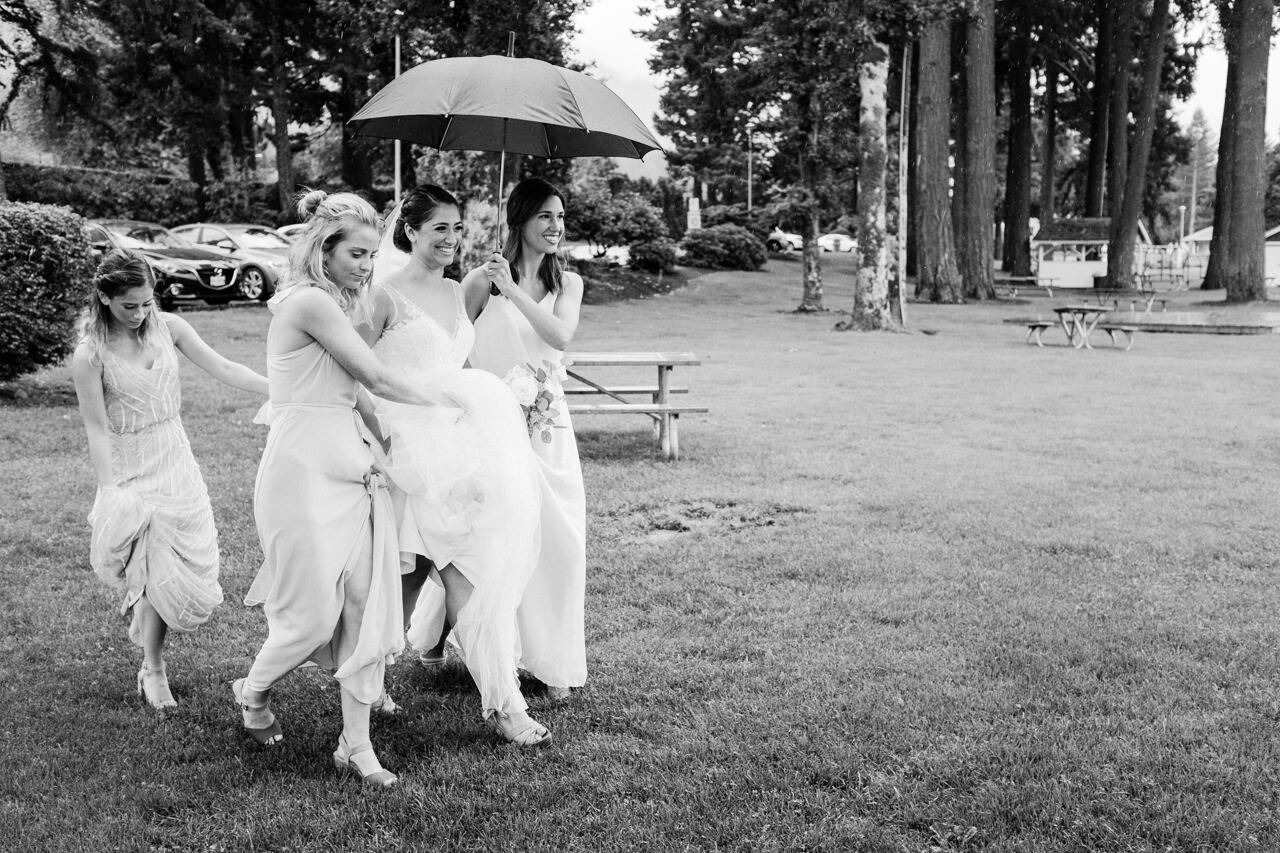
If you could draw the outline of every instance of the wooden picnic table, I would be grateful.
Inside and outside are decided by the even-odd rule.
[[[1054,308],[1069,343],[1074,348],[1091,348],[1088,338],[1100,319],[1112,309],[1103,306],[1086,304],[1074,304]]]
[[[655,432],[665,458],[676,461],[679,455],[678,422],[680,414],[705,413],[709,409],[704,406],[672,403],[670,395],[687,393],[688,388],[672,385],[674,368],[700,365],[702,359],[692,352],[628,352],[568,352],[564,359],[567,375],[578,384],[567,384],[564,389],[567,396],[596,395],[610,398],[613,402],[574,402],[569,404],[570,414],[643,414],[653,419]],[[594,369],[614,367],[657,368],[656,383],[620,384]],[[648,399],[636,400],[637,395]]]

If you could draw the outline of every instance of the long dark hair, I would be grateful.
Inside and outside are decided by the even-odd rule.
[[[508,197],[506,219],[508,230],[503,253],[510,264],[513,277],[517,279],[522,250],[521,228],[529,221],[536,216],[548,199],[554,196],[564,204],[564,197],[552,184],[539,178],[530,178],[519,182]],[[537,275],[549,292],[558,293],[561,288],[563,265],[558,254],[544,256]]]

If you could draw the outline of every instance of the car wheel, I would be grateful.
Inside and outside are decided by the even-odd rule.
[[[267,296],[268,285],[265,273],[258,267],[251,266],[243,269],[240,274],[238,281],[238,291],[244,298],[252,300],[261,300]]]
[[[766,242],[767,249],[771,252],[778,252],[782,250],[782,246],[781,242],[775,239],[771,239]]]

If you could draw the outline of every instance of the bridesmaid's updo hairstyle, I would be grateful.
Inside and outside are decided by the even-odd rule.
[[[523,248],[521,230],[525,224],[536,216],[550,198],[557,197],[564,205],[564,197],[553,185],[539,178],[530,178],[519,182],[508,197],[506,215],[508,230],[503,252],[511,267],[513,277],[517,277]],[[546,255],[538,268],[538,277],[549,292],[556,293],[560,291],[563,264],[558,255]]]
[[[412,245],[407,236],[406,230],[416,230],[432,217],[441,206],[453,206],[461,210],[461,205],[453,195],[441,187],[427,183],[417,185],[405,194],[400,208],[398,224],[392,236],[392,244],[399,250],[408,253],[412,251]]]
[[[367,291],[367,283],[355,294],[331,281],[325,269],[324,256],[352,232],[365,225],[379,230],[379,219],[372,205],[360,196],[349,192],[329,194],[322,190],[311,190],[300,195],[297,204],[298,215],[307,224],[289,251],[289,268],[284,277],[281,290],[297,286],[311,286],[320,288],[331,295],[349,317],[367,311],[364,298]]]
[[[114,249],[103,256],[92,279],[85,305],[78,320],[76,334],[79,341],[87,342],[96,353],[107,340],[113,319],[104,298],[110,300],[136,288],[155,289],[155,278],[150,266],[143,258]],[[154,307],[144,320],[137,333],[141,342],[148,347],[154,344],[156,323],[152,322],[155,312]]]

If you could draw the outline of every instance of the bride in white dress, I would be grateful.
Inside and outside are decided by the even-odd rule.
[[[551,732],[528,715],[517,672],[517,610],[539,552],[541,490],[536,460],[530,449],[524,415],[509,387],[489,372],[463,368],[476,336],[463,302],[461,286],[442,274],[461,246],[462,218],[459,203],[445,190],[425,183],[410,191],[386,228],[374,273],[373,304],[370,325],[361,329],[379,359],[408,379],[418,375],[463,404],[464,411],[441,412],[375,400],[378,420],[390,446],[387,465],[400,524],[403,602],[412,640],[419,646],[431,645],[443,627],[415,614],[418,595],[426,581],[443,586],[446,615],[466,665],[479,690],[484,719],[507,740],[523,747],[550,744]],[[428,630],[436,634],[429,642],[421,635]]]

